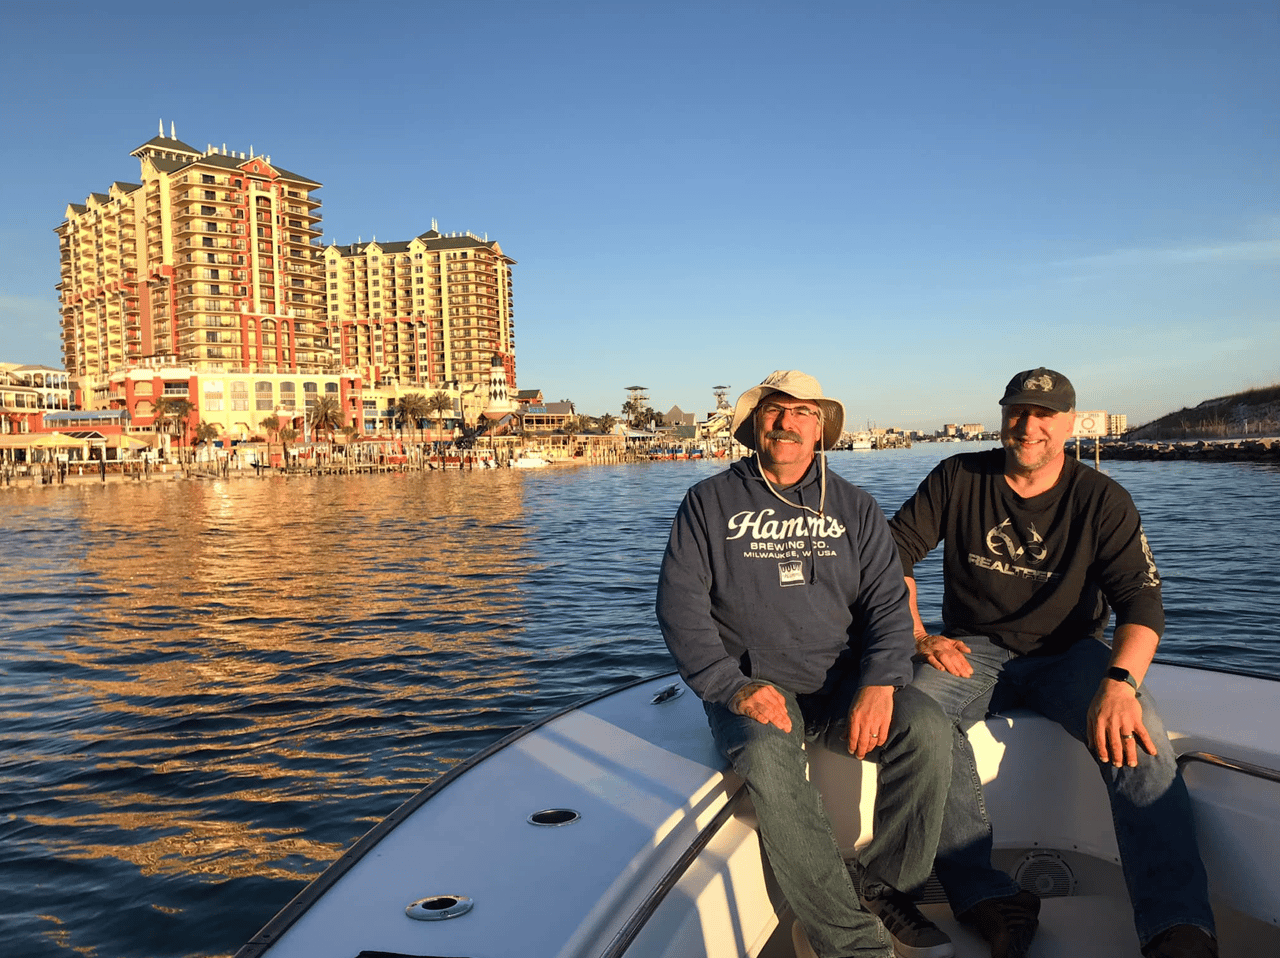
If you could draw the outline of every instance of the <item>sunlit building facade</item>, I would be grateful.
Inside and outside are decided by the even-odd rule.
[[[45,413],[70,410],[71,406],[68,373],[45,366],[0,362],[0,435],[27,433],[40,429]]]
[[[326,326],[318,182],[282,168],[266,156],[209,146],[201,152],[162,130],[132,153],[140,162],[140,183],[114,182],[105,193],[91,193],[83,204],[70,203],[58,229],[61,276],[59,285],[63,360],[87,408],[106,408],[111,375],[143,365],[176,365],[204,374],[252,373],[338,373]]]
[[[331,245],[324,251],[329,337],[341,366],[358,370],[369,384],[396,384],[459,394],[488,393],[494,356],[500,359],[510,390],[516,386],[512,268],[516,261],[505,255],[497,242],[468,233],[441,234],[434,228],[408,241]]]

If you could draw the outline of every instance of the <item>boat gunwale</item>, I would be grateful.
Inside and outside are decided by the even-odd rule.
[[[439,778],[425,786],[367,831],[349,848],[313,879],[234,954],[233,958],[258,958],[307,912],[314,904],[388,834],[429,800],[463,774],[489,757],[551,722],[603,699],[639,686],[678,675],[676,669],[634,679],[589,696],[538,718],[512,731],[467,758]],[[732,797],[726,807],[734,804]]]
[[[1280,771],[1241,760],[1203,751],[1190,751],[1177,756],[1176,762],[1180,769],[1191,762],[1198,762],[1271,782],[1280,783]]]
[[[742,783],[727,799],[714,818],[707,824],[635,909],[606,949],[600,954],[600,958],[621,958],[662,903],[697,859],[702,850],[712,841],[724,826],[738,811],[748,793],[746,784]]]

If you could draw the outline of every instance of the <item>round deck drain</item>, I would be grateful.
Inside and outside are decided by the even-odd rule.
[[[406,907],[405,912],[412,919],[424,921],[433,921],[454,918],[464,915],[472,909],[474,902],[466,896],[454,895],[438,895],[417,900]]]
[[[541,826],[557,826],[571,824],[580,820],[580,816],[577,811],[567,808],[553,808],[539,811],[530,815],[528,819],[529,823]]]

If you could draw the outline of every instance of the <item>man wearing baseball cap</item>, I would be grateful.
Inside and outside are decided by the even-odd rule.
[[[939,702],[953,722],[953,773],[935,869],[957,917],[987,938],[993,958],[1024,958],[1038,924],[1039,900],[991,865],[992,832],[966,731],[990,712],[1026,706],[1055,720],[1095,753],[1107,786],[1139,941],[1147,958],[1216,958],[1215,926],[1207,895],[1207,879],[1195,841],[1190,802],[1152,696],[1142,683],[1164,627],[1160,580],[1136,507],[1116,481],[1064,454],[1075,420],[1076,393],[1066,375],[1040,366],[1012,377],[1002,397],[1001,449],[952,456],[935,467],[890,522],[908,587],[919,662],[914,686]],[[929,634],[919,613],[913,567],[940,542],[944,543],[942,634]],[[1112,608],[1117,619],[1110,647],[1102,639]]]
[[[895,945],[900,958],[946,958],[954,954],[949,938],[920,913],[910,896],[922,889],[931,869],[950,772],[950,723],[934,701],[910,687],[914,641],[905,585],[883,513],[869,494],[827,470],[824,452],[839,440],[844,420],[843,404],[824,395],[816,379],[799,371],[777,371],[737,399],[731,429],[736,440],[756,454],[690,488],[675,518],[658,580],[657,611],[665,641],[689,686],[702,698],[717,746],[748,785],[771,868],[798,921],[792,931],[799,956],[892,958]],[[817,743],[880,763],[873,839],[852,865],[843,861],[819,794],[808,778],[805,746]]]

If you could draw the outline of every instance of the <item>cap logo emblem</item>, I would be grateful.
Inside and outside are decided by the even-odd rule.
[[[1025,390],[1034,391],[1051,391],[1054,387],[1052,377],[1046,374],[1036,377],[1027,377],[1023,382],[1021,387]]]

